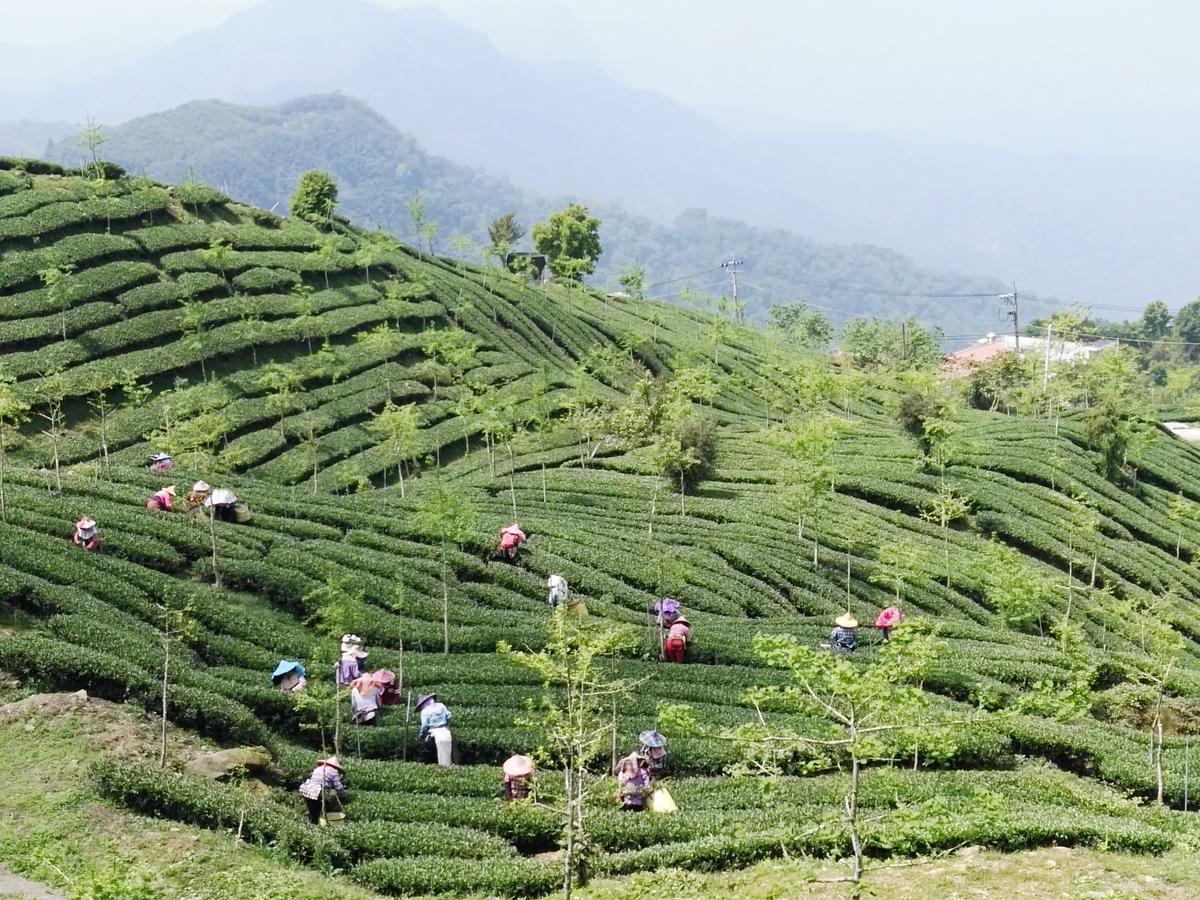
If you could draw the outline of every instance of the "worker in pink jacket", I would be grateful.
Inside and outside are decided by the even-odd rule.
[[[173,510],[173,500],[176,494],[176,489],[175,485],[168,485],[155,493],[147,502],[147,509],[152,511],[169,512]]]
[[[671,662],[683,663],[687,646],[690,642],[690,624],[685,617],[679,616],[670,627],[663,646],[664,659]]]

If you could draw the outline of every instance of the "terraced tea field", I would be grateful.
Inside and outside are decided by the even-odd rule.
[[[539,742],[519,721],[540,684],[495,653],[498,641],[537,649],[545,638],[547,575],[562,573],[596,619],[635,626],[644,642],[611,666],[641,686],[617,714],[617,746],[627,750],[667,704],[688,703],[702,724],[726,727],[756,719],[743,691],[783,681],[750,647],[755,634],[789,634],[815,646],[847,607],[866,623],[898,597],[910,620],[934,625],[943,646],[923,684],[935,718],[980,722],[943,744],[871,769],[862,798],[871,855],[917,854],[974,842],[1004,849],[1070,842],[1154,853],[1193,839],[1190,774],[1200,761],[1188,734],[1200,676],[1196,518],[1183,513],[1200,499],[1200,451],[1157,431],[1129,451],[1137,484],[1106,481],[1078,417],[1052,422],[962,410],[953,455],[933,467],[893,412],[907,386],[891,376],[866,378],[752,330],[656,303],[605,297],[585,288],[533,287],[500,272],[427,256],[339,222],[329,231],[246,207],[196,185],[170,187],[127,176],[96,182],[40,163],[5,160],[0,175],[0,395],[29,412],[6,447],[0,544],[0,668],[31,685],[76,690],[159,709],[163,607],[185,608],[195,625],[171,651],[169,721],[228,745],[260,744],[273,750],[290,783],[260,796],[140,765],[101,763],[94,777],[107,798],[151,814],[242,833],[385,893],[541,894],[557,888],[561,867],[538,856],[556,847],[562,824],[547,808],[500,804],[498,762]],[[671,738],[676,816],[622,816],[600,790],[586,818],[594,873],[618,874],[667,866],[718,870],[785,853],[845,854],[848,839],[836,819],[846,775],[794,769],[763,791],[755,780],[722,776],[740,748],[712,735]],[[451,707],[463,764],[445,772],[416,762],[415,730],[391,707],[377,728],[342,726],[351,822],[339,830],[308,827],[296,790],[321,746],[316,717],[271,688],[268,673],[282,657],[313,663],[327,641],[313,624],[333,587],[362,599],[351,628],[368,642],[371,663],[403,673],[406,691],[435,692]],[[637,419],[640,394],[663,391],[716,423],[717,468],[685,495],[663,477]],[[1162,742],[1163,809],[1144,804],[1158,789],[1149,732],[1110,712],[1151,665],[1153,626],[1164,621],[1180,642],[1165,680],[1173,721]],[[149,452],[172,450],[181,488],[200,478],[234,489],[255,515],[243,525],[148,512],[145,499],[165,481],[143,467]],[[779,422],[799,414],[832,434],[818,496],[804,504]],[[684,666],[662,664],[647,610],[666,595],[682,599],[697,637]],[[464,540],[443,550],[428,511],[446,488],[477,512]],[[515,518],[533,538],[518,566],[491,559],[496,532]],[[410,441],[388,441],[374,421],[390,405],[415,410],[419,427]],[[85,513],[100,522],[101,553],[83,553],[69,543],[72,523]],[[1088,700],[1071,715],[1026,701],[1080,686]],[[1083,642],[1059,640],[1051,625],[1069,615]],[[870,664],[877,640],[868,632],[854,664]],[[769,715],[802,730],[816,724],[771,710]]]

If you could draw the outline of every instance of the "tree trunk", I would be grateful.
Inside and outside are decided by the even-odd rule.
[[[1153,730],[1152,740],[1154,749],[1153,753],[1156,785],[1156,803],[1161,807],[1164,802],[1164,787],[1162,757],[1163,753],[1163,726],[1161,713],[1166,680],[1159,684],[1159,692],[1156,705],[1155,718],[1152,726]]]
[[[4,483],[4,479],[6,462],[5,447],[6,435],[4,427],[0,427],[0,521],[7,521],[6,514],[6,505]]]
[[[541,468],[541,485],[544,505],[548,504],[546,481],[546,472],[545,463],[542,461]]]
[[[169,620],[170,610],[165,613],[167,617],[164,633],[164,661],[161,694],[161,730],[159,768],[165,768],[165,762],[167,731],[168,694],[169,678],[170,640],[170,624]]]
[[[851,743],[851,779],[850,790],[845,799],[846,816],[853,854],[852,867],[852,880],[856,886],[861,880],[863,864],[863,848],[857,825],[857,805],[859,785],[860,765],[857,754]],[[856,737],[856,728],[852,725],[850,729],[850,740],[854,741]]]
[[[217,538],[215,528],[215,506],[209,506],[209,520],[212,555],[212,561],[214,576],[214,587],[220,589],[222,585],[218,562]]]
[[[574,779],[573,762],[564,767],[565,807],[565,841],[563,863],[563,900],[570,900],[572,889],[572,878],[574,858],[574,811],[573,807],[574,789]]]
[[[681,516],[686,516],[685,503],[685,482],[684,475],[681,471],[680,478],[680,500]]]
[[[397,462],[397,471],[401,497],[403,500],[405,497],[405,486],[402,468],[402,463]]]
[[[450,651],[450,644],[448,627],[449,609],[449,604],[447,578],[447,570],[446,549],[444,541],[441,550],[441,576],[443,595],[443,622],[444,654],[448,655]]]

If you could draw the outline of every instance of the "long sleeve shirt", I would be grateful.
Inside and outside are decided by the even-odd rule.
[[[327,789],[339,794],[345,790],[340,774],[335,767],[327,765],[319,765],[312,772],[309,777],[299,788],[299,793],[306,798],[315,800],[320,798],[323,790]]]
[[[444,704],[434,701],[423,707],[420,713],[420,719],[421,725],[417,740],[423,739],[428,732],[433,728],[449,726],[451,719],[451,713]]]
[[[830,640],[831,646],[836,650],[840,652],[850,652],[855,650],[857,646],[857,633],[856,629],[845,628],[838,626],[831,631]]]

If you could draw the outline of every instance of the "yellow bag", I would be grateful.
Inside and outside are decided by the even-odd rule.
[[[657,787],[649,796],[647,800],[647,809],[650,813],[663,814],[669,814],[677,812],[678,808],[671,795],[666,787]]]
[[[581,600],[576,600],[568,605],[568,612],[579,618],[588,618],[588,610],[585,603]]]

